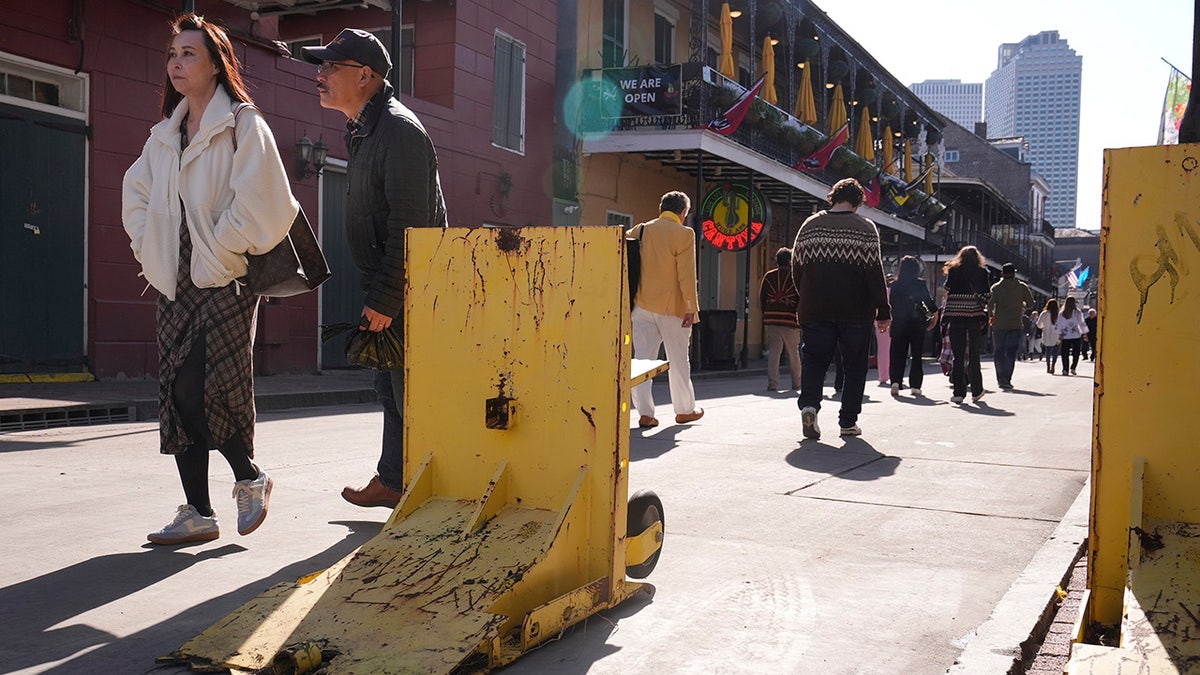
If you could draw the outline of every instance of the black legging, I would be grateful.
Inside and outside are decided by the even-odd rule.
[[[185,452],[174,455],[187,502],[203,515],[208,516],[212,514],[208,480],[209,450],[214,444],[205,416],[204,403],[205,335],[203,329],[194,341],[190,352],[178,369],[172,390],[172,400],[179,414],[182,425],[194,442]],[[248,450],[240,439],[234,436],[217,448],[228,461],[236,480],[251,480],[257,477],[258,471],[249,458]]]
[[[891,336],[889,378],[894,385],[903,382],[906,360],[910,359],[909,386],[914,389],[921,389],[923,382],[923,369],[922,356],[925,339],[925,331],[923,326],[902,326],[899,331],[893,330]]]
[[[1079,361],[1082,347],[1083,338],[1062,339],[1062,354],[1063,374],[1075,371]],[[1072,359],[1068,367],[1068,358],[1070,355]]]

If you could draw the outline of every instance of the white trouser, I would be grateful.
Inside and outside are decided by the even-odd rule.
[[[691,328],[684,328],[680,317],[658,314],[635,306],[632,311],[633,341],[634,357],[640,359],[657,359],[660,345],[664,345],[669,366],[669,385],[672,404],[677,415],[695,412],[696,406],[694,390],[690,378],[689,348]],[[639,414],[653,417],[655,408],[652,395],[651,380],[632,388],[632,402]]]

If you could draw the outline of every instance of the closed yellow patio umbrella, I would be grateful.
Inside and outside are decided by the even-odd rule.
[[[719,73],[730,79],[736,79],[736,74],[733,56],[733,32],[731,11],[728,3],[722,3],[720,23],[720,32],[721,50],[719,64]]]
[[[833,136],[843,126],[847,124],[847,114],[841,85],[837,84],[833,91],[833,99],[830,106],[828,122],[828,135]]]
[[[884,171],[891,174],[895,173],[894,167],[892,167],[893,159],[893,133],[890,125],[886,125],[884,131],[882,148],[883,156],[883,161]]]
[[[934,185],[933,166],[935,158],[932,153],[926,153],[925,158],[925,164],[924,168],[925,172],[924,183],[924,190],[927,194],[932,195],[934,191]]]
[[[802,68],[801,83],[797,95],[794,111],[794,115],[798,120],[807,125],[814,125],[817,121],[817,117],[810,73],[811,69],[809,61],[805,61]]]
[[[875,158],[873,137],[871,133],[869,108],[864,105],[860,117],[860,124],[855,143],[855,152],[860,157],[870,162],[874,162]]]
[[[773,41],[772,37],[769,35],[764,38],[762,54],[762,73],[765,79],[762,89],[759,95],[763,100],[774,105],[778,102],[775,86],[775,63]]]

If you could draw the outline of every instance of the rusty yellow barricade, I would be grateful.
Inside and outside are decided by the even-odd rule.
[[[1200,375],[1196,354],[1200,283],[1200,143],[1105,150],[1099,310],[1099,358],[1096,369],[1091,508],[1088,548],[1088,588],[1067,671],[1075,675],[1114,675],[1118,673],[1196,673],[1200,667],[1200,454],[1196,452],[1194,387]],[[1108,630],[1091,635],[1100,626]]]
[[[657,562],[663,535],[662,503],[651,493],[640,493],[628,501],[629,386],[666,368],[660,361],[631,365],[631,345],[622,230],[612,227],[410,229],[407,239],[405,441],[406,494],[378,536],[329,569],[267,591],[166,657],[195,666],[268,671],[277,658],[289,665],[298,646],[317,644],[327,673],[472,672],[503,665],[569,626],[630,597],[643,586],[625,577],[645,578]]]

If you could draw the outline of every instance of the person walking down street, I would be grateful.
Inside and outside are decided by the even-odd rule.
[[[174,456],[186,499],[170,523],[147,536],[151,543],[167,545],[218,539],[220,532],[217,516],[211,505],[208,481],[210,449],[217,448],[234,473],[239,535],[249,534],[259,527],[267,515],[273,480],[253,462],[255,415],[252,369],[253,342],[259,297],[242,289],[236,280],[247,272],[246,254],[264,254],[284,238],[298,211],[272,132],[247,93],[233,46],[222,28],[190,12],[172,22],[161,108],[164,119],[153,126],[142,152],[123,177],[121,218],[144,277],[157,291],[155,332],[158,349],[160,452]]]
[[[765,273],[760,285],[760,304],[763,314],[765,340],[768,350],[767,374],[769,391],[778,391],[780,360],[782,354],[786,351],[791,380],[791,389],[796,390],[800,388],[801,369],[799,347],[801,335],[797,316],[799,300],[799,295],[792,278],[791,253],[790,248],[782,247],[776,253],[776,268]]]
[[[939,315],[933,309],[935,305],[925,281],[920,276],[921,264],[919,259],[913,256],[904,256],[900,262],[897,279],[890,288],[890,302],[892,310],[890,368],[891,396],[898,396],[902,388],[906,363],[910,361],[908,384],[914,397],[922,397],[923,373],[922,354],[927,331],[936,324]]]
[[[889,385],[890,368],[891,330],[882,332],[875,331],[876,347],[876,367],[880,387]],[[889,296],[889,305],[892,285],[896,279],[890,274],[885,276],[885,284],[887,285]]]
[[[975,246],[964,246],[955,257],[942,267],[947,277],[945,284],[947,295],[943,312],[943,318],[949,333],[953,359],[951,378],[953,389],[951,401],[958,404],[963,402],[969,386],[973,401],[977,403],[983,398],[985,391],[983,386],[980,362],[980,351],[982,344],[982,330],[987,320],[987,304],[990,285],[985,259]]]
[[[1085,325],[1087,329],[1085,336],[1085,345],[1088,351],[1086,358],[1094,362],[1098,360],[1098,345],[1096,328],[1097,326],[1097,310],[1094,308],[1088,308],[1085,320]]]
[[[660,216],[655,219],[630,228],[629,237],[641,239],[641,268],[638,288],[631,313],[634,359],[655,359],[663,345],[669,363],[668,376],[670,394],[677,424],[685,424],[701,419],[705,411],[697,407],[690,372],[689,349],[692,325],[698,321],[698,284],[695,260],[695,232],[684,223],[690,210],[690,200],[684,192],[674,191],[664,194],[660,201]],[[632,403],[639,414],[639,428],[657,427],[651,380],[632,388]]]
[[[840,347],[845,376],[839,415],[840,436],[859,436],[863,432],[858,425],[868,368],[869,347],[873,330],[887,331],[892,320],[882,264],[878,229],[872,221],[855,213],[864,201],[864,189],[855,179],[847,178],[836,182],[827,197],[832,208],[812,215],[799,228],[792,251],[793,276],[800,294],[801,352],[802,363],[801,386],[798,405],[801,410],[803,436],[818,440],[821,434],[817,417],[821,406],[823,382],[836,348]]]
[[[360,329],[376,332],[391,330],[402,340],[405,271],[404,240],[406,227],[447,227],[447,216],[438,169],[438,158],[430,137],[416,115],[399,101],[386,78],[393,64],[386,48],[370,32],[345,28],[326,46],[301,48],[303,59],[317,65],[316,86],[321,107],[342,112],[347,118],[346,144],[349,158],[346,170],[345,228],[348,244],[365,295]],[[344,487],[342,497],[356,506],[395,508],[405,487],[403,472],[403,430],[404,370],[376,370],[373,384],[384,411],[381,454],[374,474],[362,488]]]
[[[1059,315],[1059,307],[1056,299],[1052,298],[1047,301],[1037,321],[1037,325],[1040,330],[1040,340],[1044,354],[1047,372],[1053,375],[1061,344],[1061,336],[1058,329]]]
[[[1033,360],[1035,353],[1039,353],[1036,339],[1037,335],[1036,321],[1037,317],[1037,310],[1034,309],[1022,314],[1023,334],[1022,360]]]
[[[1087,334],[1088,329],[1084,321],[1082,313],[1077,306],[1075,297],[1067,296],[1059,320],[1058,328],[1062,339],[1062,375],[1075,375],[1082,348],[1083,336]]]
[[[1012,378],[1024,333],[1024,317],[1027,308],[1034,308],[1035,302],[1031,291],[1027,285],[1016,278],[1016,269],[1013,263],[1003,263],[1001,280],[991,286],[987,309],[994,336],[994,360],[998,386],[1003,390],[1013,390]]]

